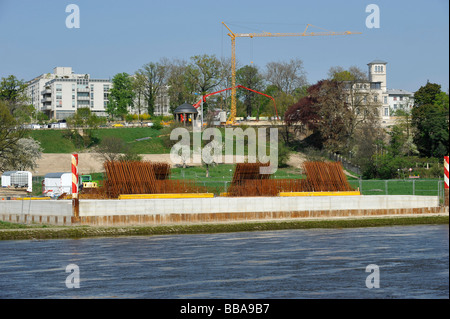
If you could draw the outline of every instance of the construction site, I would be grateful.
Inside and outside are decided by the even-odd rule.
[[[305,162],[303,166],[305,178],[291,179],[273,178],[271,174],[261,174],[260,169],[269,164],[253,163],[235,163],[232,180],[226,192],[214,194],[194,180],[184,179],[180,180],[170,179],[171,166],[167,163],[144,161],[105,161],[105,179],[95,187],[84,187],[79,190],[79,184],[74,182],[71,194],[66,193],[53,200],[49,197],[31,198],[24,197],[17,200],[0,200],[0,220],[11,222],[62,225],[95,225],[102,226],[125,225],[152,225],[198,223],[236,222],[306,218],[324,218],[374,216],[441,213],[448,212],[448,207],[440,205],[438,196],[385,195],[375,196],[360,195],[359,190],[351,187],[339,162]],[[73,181],[78,181],[77,164],[76,157],[72,166]]]
[[[222,222],[300,218],[318,218],[420,214],[448,212],[448,202],[442,206],[437,196],[394,195],[366,196],[349,184],[340,162],[304,162],[302,166],[302,178],[273,178],[272,174],[262,174],[261,169],[270,164],[254,163],[235,163],[232,179],[226,190],[218,194],[191,179],[171,179],[171,164],[164,162],[140,161],[104,161],[104,179],[98,183],[89,179],[85,181],[78,174],[78,154],[72,154],[72,173],[59,173],[53,177],[62,179],[63,174],[72,185],[66,185],[66,190],[55,198],[9,197],[0,201],[0,220],[21,223],[37,223],[61,225],[104,225],[147,224],[151,225],[189,223]],[[229,117],[222,111],[217,125],[224,126],[238,125],[236,118],[236,90],[241,89],[265,96],[273,101],[273,120],[280,120],[274,98],[258,91],[236,84],[236,38],[322,36],[350,35],[361,33],[348,31],[342,32],[308,32],[309,23],[303,33],[234,33],[226,24],[221,22],[229,31],[228,35],[231,39],[231,87],[204,95],[193,105],[182,105],[175,118],[186,125],[189,121],[204,128],[203,104],[208,96],[231,90],[231,104]]]

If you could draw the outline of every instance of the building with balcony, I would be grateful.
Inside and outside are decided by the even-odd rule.
[[[43,74],[29,81],[28,80],[27,94],[30,99],[32,105],[39,111],[46,113],[50,119],[55,119],[59,120],[64,119],[74,114],[78,108],[90,108],[91,112],[99,116],[106,116],[105,110],[108,99],[109,91],[112,86],[111,80],[101,79],[92,79],[89,74],[75,74],[70,67],[55,67],[52,73]]]
[[[360,103],[371,104],[375,107],[377,107],[381,122],[382,127],[388,127],[394,124],[397,118],[395,112],[400,109],[410,110],[414,104],[414,93],[399,89],[387,89],[387,62],[380,60],[374,60],[368,64],[368,77],[366,81],[359,81],[352,83],[348,90],[347,102],[355,104]]]

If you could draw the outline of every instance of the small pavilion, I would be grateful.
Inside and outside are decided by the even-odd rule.
[[[189,120],[190,119],[191,121],[197,119],[198,113],[197,109],[192,105],[188,103],[184,103],[176,108],[173,113],[176,121],[183,122],[185,125]]]

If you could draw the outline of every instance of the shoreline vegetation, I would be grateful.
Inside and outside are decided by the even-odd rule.
[[[390,216],[355,218],[315,219],[294,220],[248,221],[221,223],[214,223],[149,226],[144,225],[110,226],[92,226],[82,225],[70,226],[28,225],[5,222],[0,221],[0,240],[33,240],[56,239],[73,239],[103,237],[135,236],[170,235],[193,234],[203,234],[235,232],[281,230],[296,229],[336,229],[366,227],[401,226],[426,225],[437,224],[449,224],[449,214],[442,214],[444,215]]]

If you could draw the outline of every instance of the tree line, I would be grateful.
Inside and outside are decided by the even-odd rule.
[[[393,126],[381,127],[381,99],[370,88],[370,84],[364,72],[355,67],[345,70],[339,67],[334,67],[329,70],[328,77],[306,88],[306,94],[288,108],[284,115],[285,126],[283,130],[284,140],[289,147],[298,150],[310,149],[321,150],[342,155],[361,168],[363,178],[394,178],[408,175],[407,169],[416,167],[418,163],[441,163],[444,156],[449,154],[449,94],[442,91],[439,84],[428,82],[414,93],[414,104],[411,109],[405,108],[390,111],[395,120]],[[443,170],[438,164],[433,174],[427,173],[431,176],[443,176]]]
[[[42,149],[39,142],[31,138],[26,136],[26,131],[22,125],[26,120],[33,116],[34,108],[27,102],[27,98],[25,93],[26,83],[22,80],[18,80],[15,76],[11,75],[1,79],[0,84],[0,171],[34,169],[36,166],[36,161],[41,157]]]
[[[116,74],[112,80],[113,85],[109,95],[109,100],[106,110],[111,118],[124,118],[129,112],[154,114],[158,96],[165,95],[170,102],[170,112],[185,102],[193,104],[201,99],[203,95],[231,87],[231,60],[224,58],[220,59],[213,55],[204,54],[190,57],[189,60],[171,59],[164,58],[158,61],[145,64],[132,75],[125,72]],[[304,93],[307,83],[303,62],[299,59],[292,59],[287,62],[269,62],[263,70],[254,65],[237,66],[236,79],[237,84],[262,92],[275,98],[279,115],[283,115],[288,106],[294,102]],[[250,91],[243,90],[237,92],[237,116],[248,117],[271,116],[275,115],[273,102],[267,98]],[[216,108],[227,110],[231,97],[231,92],[227,91],[222,94],[215,95],[208,98],[202,107],[206,115],[209,110]]]

